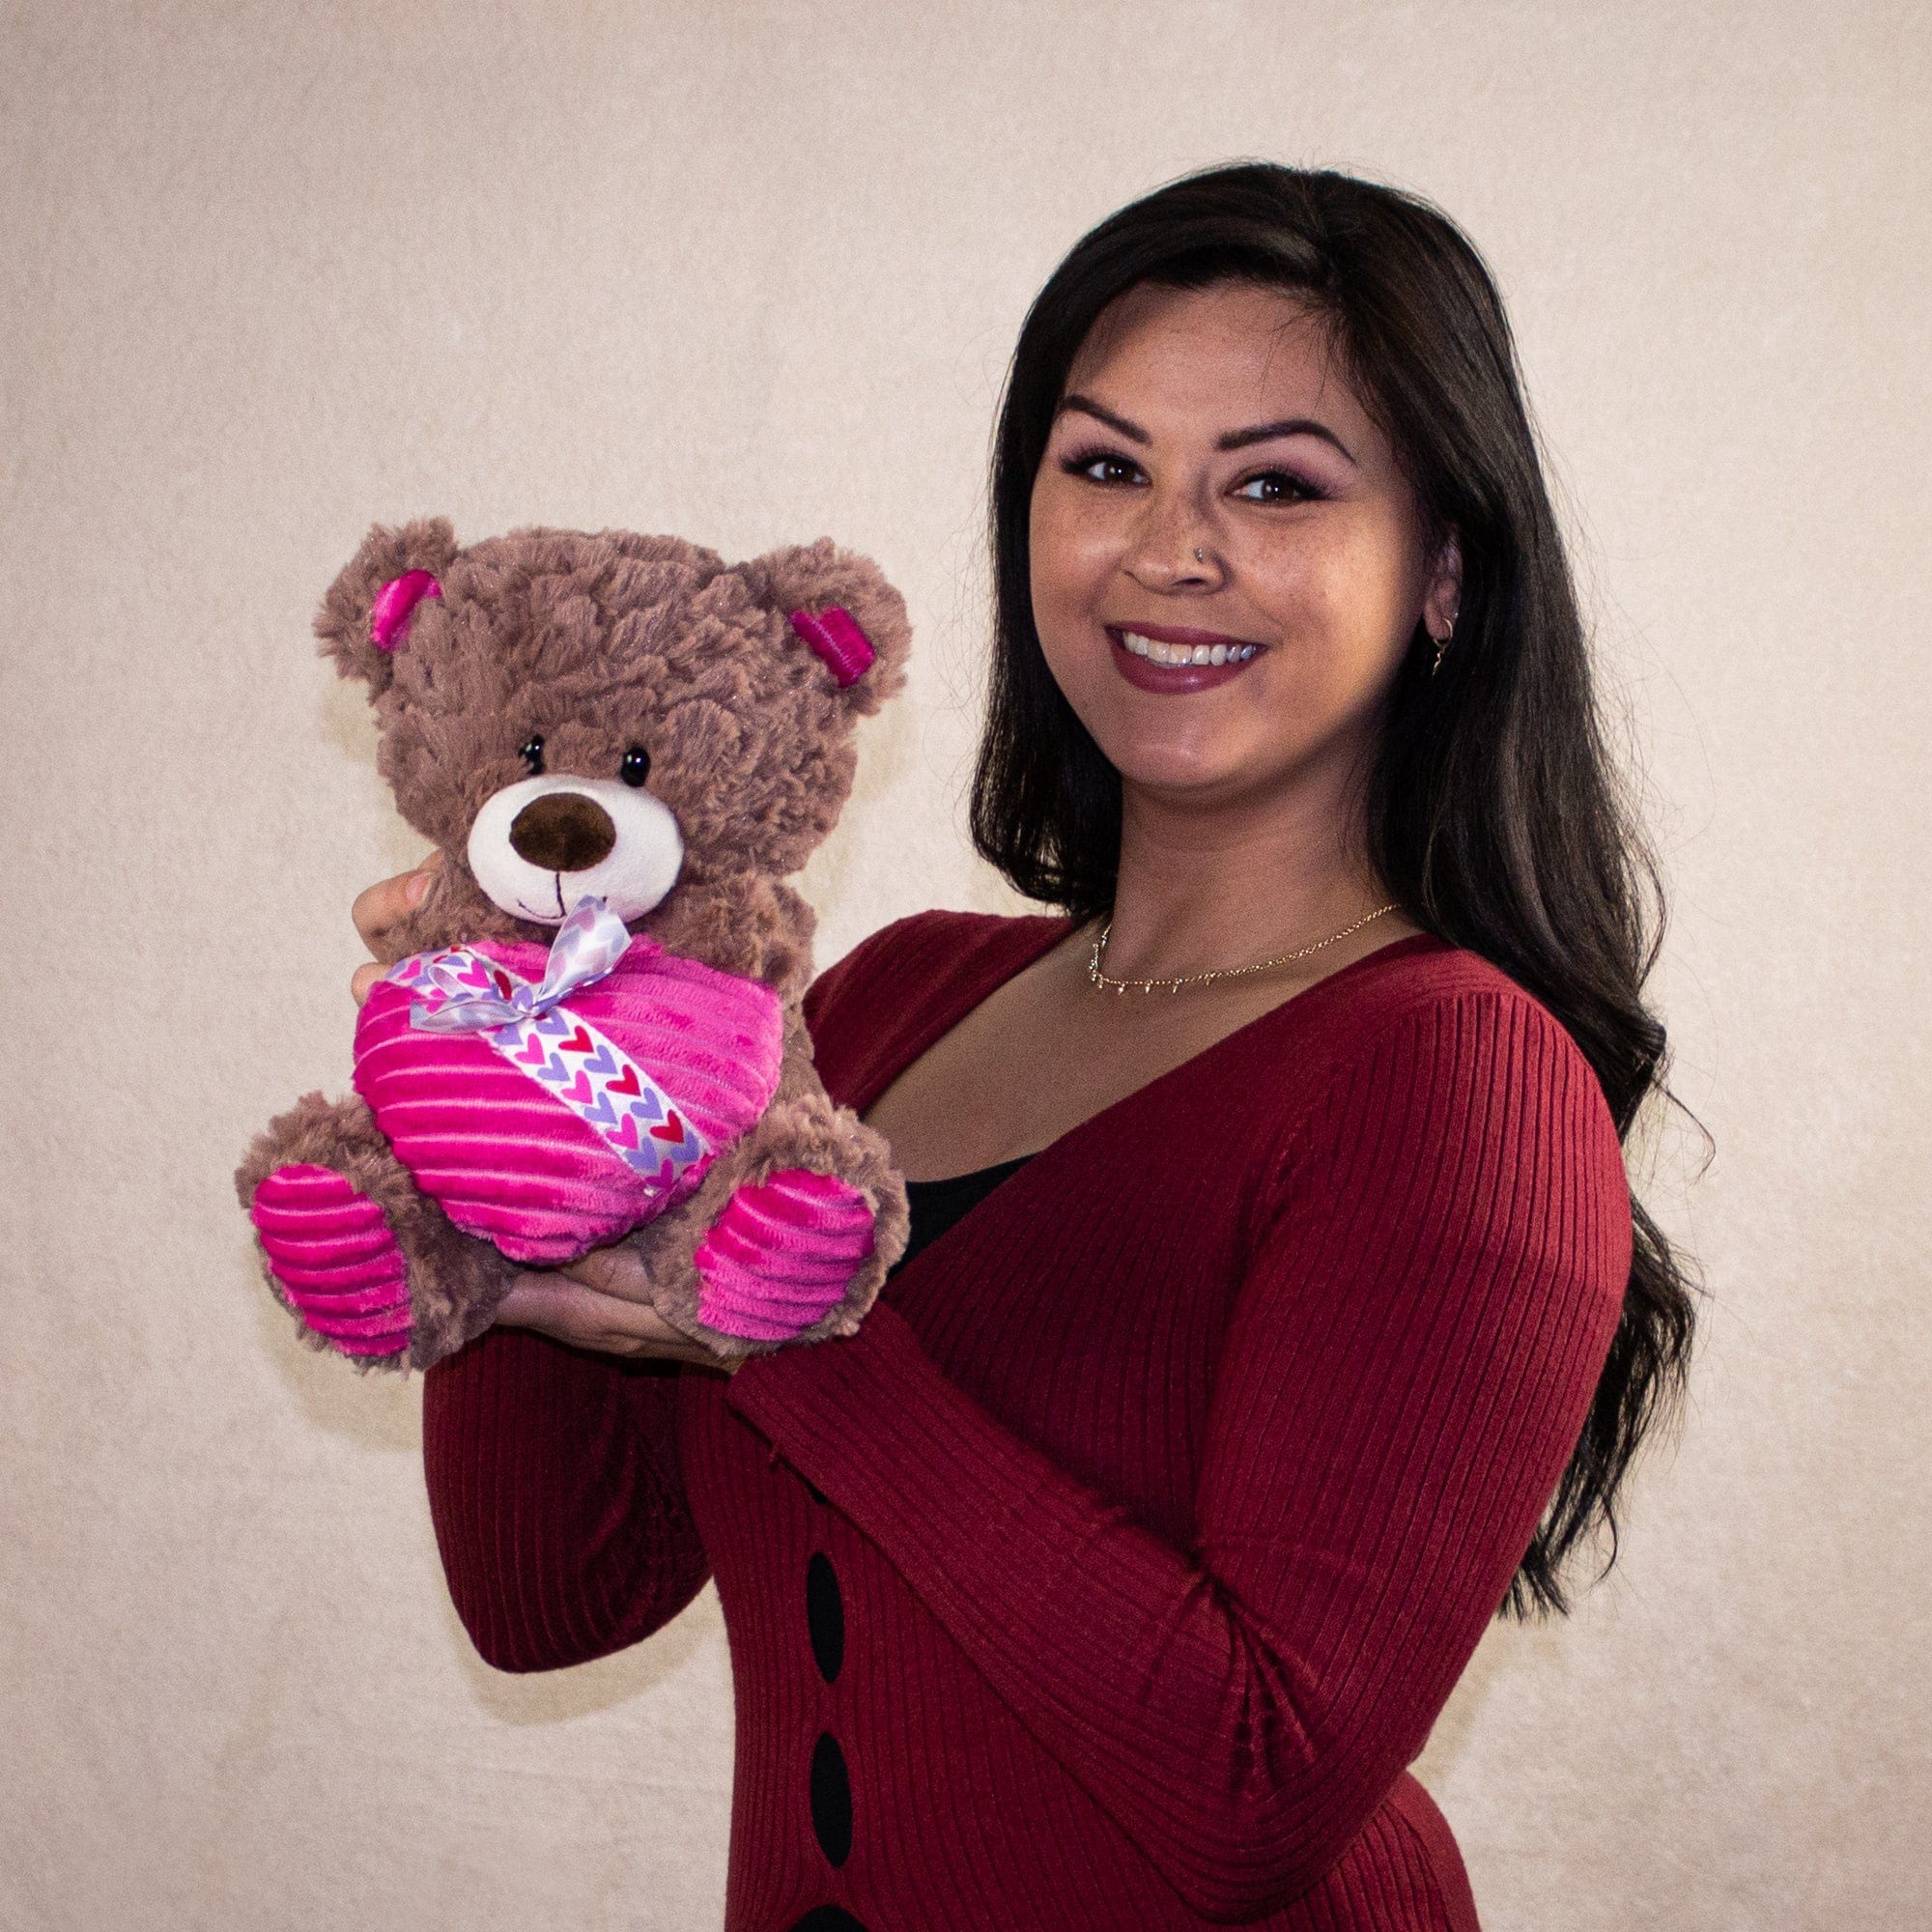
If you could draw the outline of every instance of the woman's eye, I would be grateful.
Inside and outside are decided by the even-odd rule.
[[[543,756],[545,741],[541,735],[531,735],[519,750],[518,755],[524,760],[531,776],[539,775],[544,771]]]
[[[1289,472],[1272,470],[1259,473],[1243,481],[1234,494],[1248,500],[1268,503],[1292,502],[1314,499],[1319,494],[1300,478]]]
[[[1141,472],[1138,465],[1123,457],[1107,453],[1094,453],[1069,458],[1064,467],[1067,472],[1105,485],[1131,483],[1139,479]]]
[[[650,757],[645,748],[634,744],[626,751],[620,765],[620,776],[624,783],[634,787],[641,787],[647,780],[650,768]]]

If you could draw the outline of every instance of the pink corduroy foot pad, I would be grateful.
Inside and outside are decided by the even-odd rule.
[[[738,1187],[695,1252],[693,1264],[703,1284],[697,1310],[699,1320],[719,1332],[752,1340],[782,1341],[805,1330],[842,1299],[853,1278],[874,1248],[874,1217],[860,1190],[841,1179],[801,1169],[775,1172],[763,1184]]]
[[[339,1173],[313,1164],[292,1164],[272,1170],[256,1188],[249,1212],[271,1273],[301,1320],[342,1353],[357,1356],[392,1356],[408,1348],[412,1319],[403,1252],[381,1208]]]

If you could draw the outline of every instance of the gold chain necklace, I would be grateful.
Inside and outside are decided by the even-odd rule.
[[[1115,980],[1101,971],[1111,927],[1111,917],[1102,927],[1094,945],[1088,968],[1091,982],[1097,990],[1112,990],[1121,995],[1131,987],[1148,993],[1162,987],[1177,993],[1183,985],[1206,983],[1222,978],[1240,977],[1301,960],[1357,932],[1375,921],[1398,909],[1397,901],[1381,905],[1332,934],[1279,956],[1240,968],[1223,969],[1171,979]]]

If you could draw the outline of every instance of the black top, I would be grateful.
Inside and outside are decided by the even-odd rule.
[[[998,1185],[1035,1156],[1030,1154],[969,1173],[932,1180],[905,1182],[910,1217],[909,1236],[906,1248],[889,1275],[952,1228]]]

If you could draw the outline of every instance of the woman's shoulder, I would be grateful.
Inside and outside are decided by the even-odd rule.
[[[1535,995],[1486,957],[1424,932],[1390,943],[1322,980],[1281,1009],[1293,1013],[1294,1050],[1299,1057],[1360,1054],[1380,1037],[1460,1011],[1478,1027],[1515,1024],[1570,1037],[1555,1015]]]
[[[1620,1141],[1593,1066],[1558,1015],[1495,963],[1431,934],[1396,941],[1322,980],[1282,1009],[1289,1022],[1273,1040],[1297,1098],[1283,1127],[1302,1141],[1322,1122],[1339,1130],[1363,1111],[1433,1115],[1446,1132],[1535,1131],[1563,1120],[1563,1139],[1621,1167]]]
[[[1391,1241],[1406,1226],[1416,1241],[1488,1243],[1542,1253],[1619,1297],[1629,1269],[1633,1213],[1622,1142],[1593,1065],[1556,1012],[1494,963],[1431,936],[1395,943],[1341,971],[1288,1005],[1308,1007],[1273,1039],[1280,1094],[1259,1208],[1265,1219],[1312,1211],[1369,1216]]]

